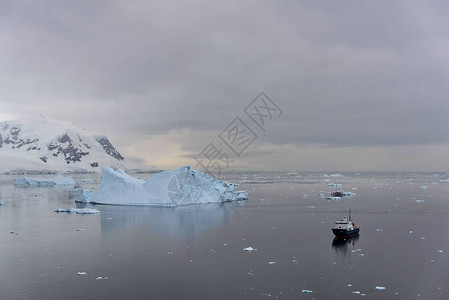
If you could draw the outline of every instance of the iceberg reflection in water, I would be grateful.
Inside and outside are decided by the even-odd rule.
[[[147,234],[156,235],[168,240],[178,240],[186,242],[188,244],[194,239],[212,230],[232,221],[233,211],[235,207],[246,205],[246,201],[240,201],[236,202],[216,203],[207,204],[170,207],[132,206],[88,205],[101,211],[100,215],[101,219],[101,230],[103,238],[116,237],[120,231],[125,232],[131,229],[135,232],[140,229]]]

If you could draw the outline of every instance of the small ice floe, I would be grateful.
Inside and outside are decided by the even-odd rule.
[[[409,233],[409,234],[413,234],[415,232],[410,230]]]
[[[273,265],[277,263],[273,261],[269,261],[268,264]]]
[[[303,288],[302,293],[311,293],[314,291],[310,290],[304,289]]]
[[[81,275],[87,275],[87,273],[85,272],[79,272],[76,274]]]
[[[85,183],[91,183],[94,181],[92,179],[87,178],[80,180]]]
[[[325,194],[322,192],[320,192],[319,195],[321,197],[325,197]]]
[[[375,289],[378,290],[384,290],[387,288],[383,286],[376,286]]]
[[[59,213],[67,213],[86,214],[96,214],[101,212],[95,209],[83,208],[71,208],[67,209],[57,208],[59,209],[55,209],[54,212]]]
[[[419,187],[422,189],[426,189],[430,188],[426,185],[424,185]]]
[[[0,206],[1,206],[5,205],[5,202],[0,202]]]
[[[362,293],[359,291],[353,291],[352,294],[356,294],[359,295]]]
[[[257,251],[257,249],[250,246],[251,247],[244,248],[243,250],[248,252]]]
[[[357,195],[355,193],[342,191],[340,190],[341,191],[337,191],[331,192],[331,196],[336,197],[352,197]]]
[[[85,229],[76,229],[76,231],[85,231]]]
[[[382,232],[384,230],[380,228],[377,228],[376,231],[378,232]]]
[[[343,184],[330,183],[329,182],[328,187],[341,187],[342,185]]]
[[[422,203],[425,201],[421,199],[416,199],[418,200],[414,200],[418,203]]]
[[[336,174],[331,174],[330,177],[346,177],[344,175],[339,173],[334,173]]]
[[[442,250],[438,250],[439,253],[442,253],[444,251]]]
[[[100,276],[95,278],[97,279],[95,280],[100,280],[104,279]]]
[[[341,197],[336,197],[330,196],[332,197],[327,197],[326,200],[333,201],[340,201],[341,199]]]

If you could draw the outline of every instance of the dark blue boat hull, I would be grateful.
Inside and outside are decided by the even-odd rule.
[[[332,229],[332,231],[336,237],[341,237],[343,238],[355,236],[359,234],[359,228],[355,228],[354,230],[338,229]]]

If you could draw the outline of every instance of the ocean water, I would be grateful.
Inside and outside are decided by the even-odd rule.
[[[173,208],[109,206],[89,206],[101,211],[96,215],[55,213],[53,209],[76,207],[75,198],[70,188],[14,188],[14,176],[0,176],[0,202],[6,202],[0,208],[0,299],[302,299],[343,299],[347,297],[363,297],[367,299],[449,299],[449,182],[444,182],[449,174],[392,174],[358,173],[336,176],[314,173],[230,173],[224,179],[241,184],[240,188],[249,191],[249,201]],[[331,228],[335,220],[347,213],[350,207],[355,223],[361,227],[360,237],[341,242],[334,241]],[[82,187],[99,189],[99,175],[78,175],[74,178]],[[358,194],[338,201],[329,201],[318,194],[340,189]],[[330,182],[343,184],[341,188],[328,188]],[[243,251],[247,247],[254,247],[255,251]],[[93,179],[91,183],[81,182],[86,178]]]

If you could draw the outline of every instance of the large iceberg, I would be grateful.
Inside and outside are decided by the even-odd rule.
[[[36,187],[48,187],[58,185],[75,185],[75,181],[71,177],[67,177],[63,176],[59,173],[56,177],[50,178],[26,178],[28,177],[19,178],[15,179],[15,183],[14,181],[15,186],[23,187],[27,187],[31,186]]]
[[[80,189],[77,195],[77,202],[81,202],[99,204],[122,205],[140,205],[173,206],[206,203],[215,203],[220,202],[244,200],[248,199],[248,195],[246,191],[233,191],[238,185],[221,181],[205,174],[197,170],[191,170],[189,165],[179,169],[166,171],[155,174],[144,180],[132,177],[120,169],[114,170],[109,167],[103,168],[99,192],[90,193],[85,190]]]

